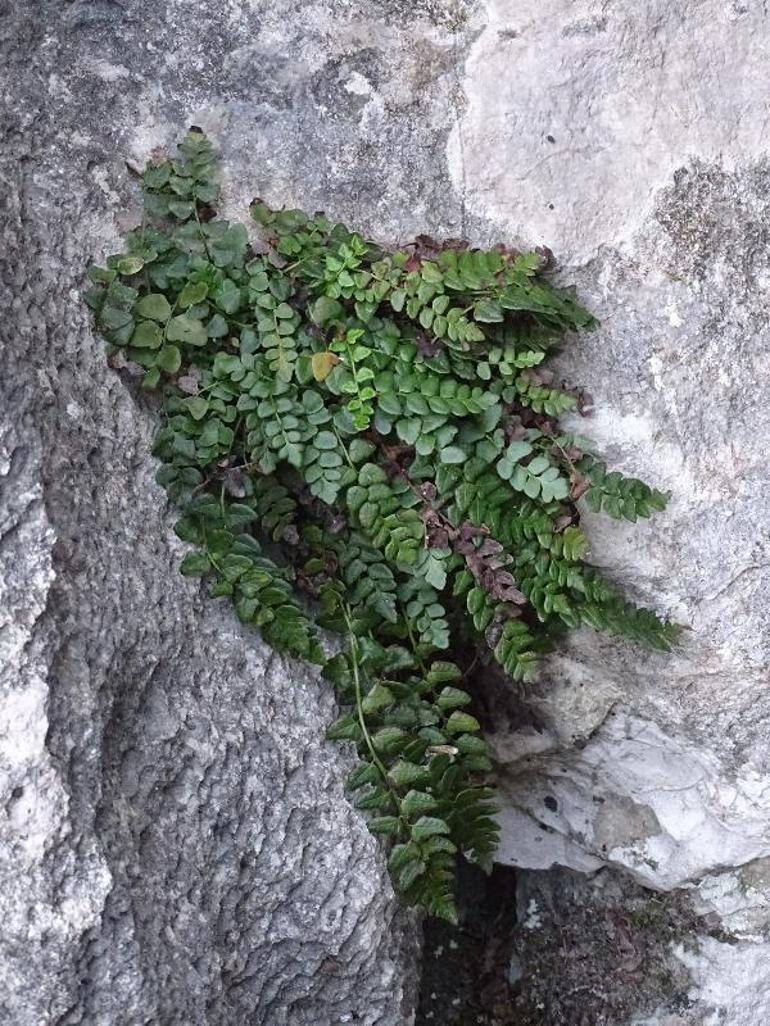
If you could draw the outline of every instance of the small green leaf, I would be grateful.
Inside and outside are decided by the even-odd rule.
[[[179,349],[174,345],[165,345],[159,351],[156,358],[156,366],[168,374],[174,374],[180,369],[181,363],[181,354]]]
[[[360,726],[355,717],[351,715],[345,715],[337,720],[327,728],[326,735],[329,740],[357,740],[362,736]]]
[[[404,760],[398,760],[391,768],[388,774],[396,786],[401,787],[407,787],[413,784],[423,783],[426,779],[428,771],[424,766],[420,766]]]
[[[327,431],[321,431],[312,438],[312,443],[317,450],[335,450],[338,446],[338,440],[334,433]]]
[[[469,733],[481,730],[480,724],[477,719],[469,714],[456,711],[450,715],[446,725],[446,730],[451,734]]]
[[[505,457],[509,463],[516,463],[532,453],[533,449],[532,445],[526,441],[514,441],[507,447]]]
[[[484,299],[477,302],[474,307],[474,317],[477,322],[490,323],[502,322],[504,318],[502,310],[499,304],[493,301]]]
[[[177,304],[180,308],[186,308],[201,303],[207,297],[208,291],[208,285],[203,282],[188,282],[184,287],[178,297]]]
[[[88,276],[93,282],[101,284],[109,284],[116,278],[116,270],[103,268],[97,265],[91,265],[88,269]]]
[[[447,575],[442,560],[433,554],[430,554],[426,560],[424,567],[424,575],[427,582],[439,591],[443,590],[446,584]]]
[[[343,309],[341,304],[335,300],[327,296],[321,296],[314,302],[310,308],[310,317],[315,324],[322,326],[333,320],[337,319],[342,315]]]
[[[401,440],[408,445],[413,445],[419,436],[421,429],[421,422],[416,419],[408,420],[402,419],[395,424],[396,432]]]
[[[348,445],[348,453],[353,463],[358,463],[372,455],[375,451],[375,447],[372,443],[360,438],[353,438]]]
[[[99,317],[100,324],[107,330],[118,330],[133,324],[133,318],[129,312],[107,304],[102,307]]]
[[[210,570],[211,566],[208,556],[204,553],[200,552],[194,552],[188,554],[183,560],[180,566],[180,572],[186,576],[195,576],[205,574]]]
[[[399,875],[398,880],[399,887],[403,890],[407,890],[422,875],[426,872],[427,864],[421,859],[417,858],[409,861]]]
[[[380,752],[387,753],[395,751],[403,743],[405,736],[404,731],[397,727],[384,727],[373,735],[372,739],[375,749]]]
[[[441,692],[437,700],[437,704],[443,712],[471,703],[471,696],[464,691],[453,687],[445,687]]]
[[[486,755],[487,749],[487,745],[483,738],[469,734],[464,734],[454,739],[454,743],[458,750],[463,754],[482,755]]]
[[[168,323],[166,333],[169,341],[179,341],[194,346],[205,346],[208,337],[206,329],[201,321],[186,314],[181,314],[171,318]]]
[[[207,334],[209,338],[223,338],[228,335],[229,328],[227,320],[222,315],[217,313],[210,318],[206,326]]]
[[[462,676],[460,668],[454,663],[448,661],[438,660],[432,663],[426,678],[427,682],[433,686],[441,683],[460,680]]]
[[[399,288],[392,291],[390,297],[391,308],[396,312],[399,313],[403,310],[407,294],[404,289]]]
[[[168,208],[171,213],[180,220],[184,220],[188,218],[193,214],[195,204],[191,201],[174,199],[168,201]]]
[[[151,293],[141,298],[138,302],[135,309],[140,316],[160,322],[165,322],[169,317],[171,313],[171,306],[165,296],[159,293]]]
[[[394,696],[390,689],[381,683],[377,683],[364,697],[361,704],[362,711],[367,715],[376,713],[393,704],[394,700]]]
[[[160,347],[162,340],[161,328],[153,321],[145,320],[137,324],[131,337],[131,345],[138,348],[145,348],[154,349]]]
[[[378,397],[378,403],[380,410],[391,417],[396,416],[400,416],[401,412],[401,405],[398,399],[394,394],[384,393]]]
[[[160,164],[152,164],[148,165],[143,174],[143,180],[146,187],[153,189],[157,189],[161,188],[168,182],[171,171],[171,165],[167,162]]]
[[[454,446],[450,445],[440,449],[438,453],[440,461],[445,464],[458,464],[463,463],[466,459],[466,452],[458,446]]]
[[[233,315],[237,312],[241,305],[241,292],[238,286],[232,280],[228,278],[214,290],[211,297],[220,309],[229,315]]]
[[[538,478],[529,476],[525,479],[523,485],[523,491],[529,498],[536,499],[540,495],[541,489],[541,483]]]
[[[374,784],[380,780],[380,772],[376,766],[372,763],[362,763],[349,773],[347,784],[350,790],[356,790],[367,784]]]
[[[411,834],[413,840],[418,843],[436,835],[446,835],[450,833],[450,826],[443,820],[436,817],[422,816],[412,825]]]
[[[401,807],[404,813],[409,816],[419,813],[428,813],[437,807],[437,800],[425,792],[414,790],[410,790],[401,802]]]
[[[117,269],[121,275],[131,276],[139,272],[144,266],[144,260],[138,256],[126,256],[117,261]]]
[[[183,405],[194,419],[198,421],[202,420],[205,416],[209,409],[209,401],[202,397],[195,396],[187,398],[183,401]]]
[[[400,831],[401,824],[397,816],[383,816],[368,820],[368,826],[370,831],[375,834],[380,834],[397,835]]]

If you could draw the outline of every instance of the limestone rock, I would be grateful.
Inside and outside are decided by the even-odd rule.
[[[767,312],[770,287],[770,166],[765,155],[768,15],[755,5],[709,0],[610,5],[590,1],[509,4],[488,0],[484,25],[465,64],[466,111],[451,135],[448,153],[454,182],[485,233],[550,245],[561,259],[563,280],[574,281],[603,326],[563,354],[562,364],[571,381],[588,387],[595,400],[595,416],[575,424],[617,468],[671,491],[670,508],[647,525],[623,525],[586,515],[593,560],[636,599],[688,626],[681,649],[670,657],[651,654],[579,631],[550,663],[530,698],[536,726],[497,734],[497,753],[506,765],[505,859],[531,867],[616,865],[654,889],[706,887],[727,868],[763,864],[770,852],[770,679],[770,544],[767,527],[770,491],[765,441],[770,430],[770,319]],[[711,937],[690,961],[695,975],[692,1021],[754,1026],[767,1018],[757,1011],[769,990],[756,966],[769,957],[767,920],[763,913],[749,943],[725,950]],[[759,1004],[729,996],[743,979],[761,992]],[[732,889],[746,894],[740,867]],[[720,973],[734,983],[716,986]]]
[[[334,711],[329,687],[305,667],[272,656],[255,633],[240,629],[227,605],[203,600],[199,587],[176,572],[184,548],[174,536],[149,449],[156,411],[108,367],[80,297],[86,265],[110,252],[139,214],[131,170],[156,146],[173,146],[190,123],[204,124],[224,145],[228,210],[244,217],[251,197],[322,207],[391,238],[428,225],[455,234],[460,207],[439,168],[453,99],[456,34],[426,3],[341,5],[230,1],[220,5],[112,0],[47,1],[34,7],[3,4],[0,19],[3,48],[3,297],[0,465],[0,1019],[5,1026],[235,1026],[326,1026],[335,1022],[403,1026],[413,1020],[417,921],[395,904],[379,846],[342,790],[349,756],[323,738]]]
[[[415,927],[394,908],[380,853],[341,791],[346,756],[322,741],[332,697],[306,669],[280,661],[175,572],[180,555],[147,452],[155,412],[107,367],[79,297],[85,264],[111,250],[139,212],[131,170],[195,122],[210,132],[224,151],[226,214],[241,217],[251,197],[321,209],[390,242],[420,233],[549,245],[603,326],[563,354],[564,373],[593,392],[596,412],[581,428],[613,464],[672,492],[670,508],[648,525],[621,525],[586,516],[594,559],[634,596],[691,628],[674,656],[650,655],[585,631],[574,634],[529,695],[530,725],[494,735],[503,771],[505,860],[537,870],[560,864],[590,873],[608,864],[647,887],[690,892],[704,920],[717,915],[737,944],[713,934],[677,950],[693,981],[688,1003],[616,1023],[758,1025],[766,1019],[770,835],[768,503],[770,231],[770,168],[766,156],[769,16],[760,5],[727,0],[667,0],[609,5],[598,0],[359,0],[225,0],[214,6],[171,0],[46,0],[34,6],[2,4],[3,86],[3,421],[0,462],[0,863],[0,1013],[9,1026],[302,1024],[410,1022]]]

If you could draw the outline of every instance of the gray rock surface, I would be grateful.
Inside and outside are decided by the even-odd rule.
[[[240,217],[250,197],[323,209],[389,241],[418,233],[549,245],[604,325],[564,354],[565,374],[593,392],[597,412],[584,429],[613,463],[673,492],[669,510],[650,524],[625,526],[587,517],[594,559],[634,595],[692,628],[674,657],[651,655],[583,631],[574,635],[527,697],[530,727],[500,725],[495,737],[506,799],[503,859],[538,871],[560,865],[588,872],[610,865],[650,888],[687,891],[709,929],[672,952],[691,975],[688,1002],[605,1021],[616,1026],[762,1026],[770,1013],[770,689],[768,401],[770,378],[770,167],[766,154],[770,14],[751,0],[653,0],[610,5],[602,0],[317,0],[224,0],[215,6],[171,0],[45,0],[0,5],[3,51],[3,338],[0,479],[0,1020],[20,1026],[407,1024],[413,1007],[414,926],[394,908],[381,857],[341,790],[345,756],[322,741],[332,697],[308,671],[275,658],[174,570],[180,555],[147,454],[154,413],[107,368],[78,296],[84,265],[110,251],[138,211],[130,170],[195,122],[214,134],[224,151],[227,212]]]
[[[451,174],[471,213],[493,225],[495,233],[550,244],[604,326],[561,358],[569,379],[588,387],[596,402],[595,416],[575,426],[595,438],[611,463],[672,492],[669,509],[648,525],[621,525],[586,516],[594,560],[635,597],[690,627],[675,656],[655,656],[579,631],[556,657],[529,698],[533,726],[499,730],[495,743],[505,770],[504,859],[533,868],[619,866],[649,887],[694,889],[740,939],[735,945],[713,937],[685,956],[694,978],[690,1012],[660,1011],[660,1021],[758,1026],[767,1019],[770,922],[761,872],[770,851],[770,575],[768,439],[770,368],[770,167],[766,155],[769,16],[763,5],[705,0],[665,0],[617,5],[589,1],[512,4],[489,0],[484,23],[465,64],[467,106],[448,143]]]
[[[255,634],[240,630],[226,605],[202,601],[198,586],[176,573],[183,546],[174,537],[148,453],[154,413],[108,367],[79,296],[86,264],[110,251],[137,214],[137,191],[124,161],[144,161],[151,146],[173,144],[188,124],[199,120],[226,142],[227,198],[242,217],[253,194],[324,207],[393,237],[432,224],[440,231],[456,232],[461,205],[442,174],[446,111],[454,104],[456,32],[434,20],[431,4],[348,4],[127,2],[48,0],[0,6],[3,53],[2,429],[0,450],[0,1020],[4,1026],[325,1026],[338,1023],[403,1026],[413,1020],[417,925],[393,901],[381,851],[342,791],[347,756],[323,738],[334,709],[328,687],[305,668],[273,657]]]

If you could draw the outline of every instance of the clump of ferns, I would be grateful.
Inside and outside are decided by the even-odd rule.
[[[329,729],[329,737],[354,743],[361,760],[348,779],[372,831],[392,838],[389,863],[395,885],[405,899],[449,920],[455,920],[454,880],[458,855],[489,866],[497,843],[492,765],[463,681],[475,648],[486,651],[514,681],[526,680],[563,629],[585,624],[664,650],[676,642],[677,627],[626,601],[588,562],[577,500],[630,522],[665,508],[666,496],[638,480],[607,471],[583,439],[561,430],[558,417],[581,402],[578,393],[556,385],[543,363],[565,332],[590,329],[595,321],[569,291],[549,284],[541,254],[440,245],[425,237],[403,250],[387,251],[325,217],[252,203],[262,242],[252,246],[245,226],[217,219],[216,153],[202,132],[191,129],[174,159],[150,163],[143,175],[145,222],[126,236],[126,250],[89,271],[95,286],[86,297],[115,366],[141,368],[144,387],[162,395],[163,418],[153,451],[162,464],[158,477],[180,514],[175,531],[192,546],[180,569],[209,580],[211,595],[230,598],[240,621],[258,627],[269,645],[322,666],[346,711]],[[340,633],[342,650],[328,659],[319,641],[319,628]]]

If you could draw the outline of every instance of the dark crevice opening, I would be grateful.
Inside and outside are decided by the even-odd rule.
[[[516,984],[511,982],[511,968],[516,920],[516,871],[510,867],[496,865],[489,875],[465,861],[460,864],[458,882],[459,925],[455,927],[434,918],[425,919],[423,963],[419,1002],[415,1026],[512,1026],[516,1021],[513,1005]]]

